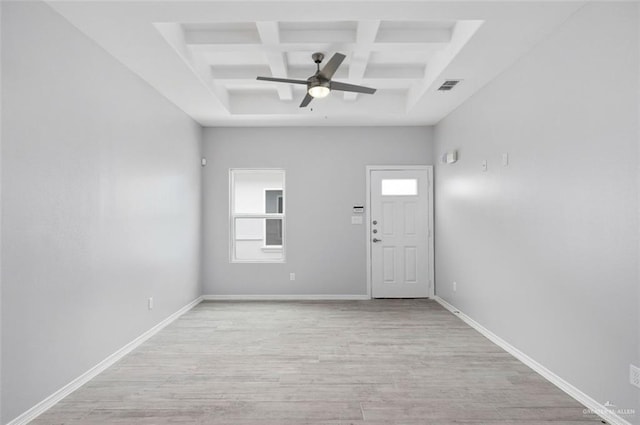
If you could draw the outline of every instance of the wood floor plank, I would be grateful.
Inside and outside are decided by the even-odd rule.
[[[571,425],[601,423],[598,417],[583,414],[585,408],[434,302],[427,300],[373,300],[369,301],[233,302],[207,302],[200,304],[113,366],[32,422],[36,425],[181,424],[276,425],[436,425],[467,424],[502,425],[524,424]]]

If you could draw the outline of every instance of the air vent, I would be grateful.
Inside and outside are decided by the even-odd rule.
[[[449,91],[453,89],[456,85],[462,81],[463,80],[447,80],[437,89],[440,91]]]

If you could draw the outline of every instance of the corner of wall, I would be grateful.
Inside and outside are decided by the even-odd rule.
[[[638,105],[637,112],[637,140],[639,148],[638,153],[637,170],[638,168],[638,199],[640,200],[640,72],[637,73],[638,80],[637,105]],[[636,310],[638,331],[635,333],[638,335],[636,359],[636,365],[640,367],[640,279],[638,278],[637,297],[638,306]],[[638,42],[638,53],[639,61],[638,66],[640,69],[640,3],[636,3],[636,23]],[[640,392],[638,392],[637,401],[638,413],[640,416]],[[638,205],[639,226],[638,233],[640,236],[640,202],[639,200]],[[640,278],[640,260],[638,263],[638,275]],[[638,238],[639,244],[639,253],[640,251],[640,237]]]
[[[0,208],[0,418],[2,418],[2,356],[2,300],[2,212]],[[0,205],[2,205],[2,159],[2,80],[2,68],[1,64],[3,63],[2,59],[2,16],[3,2],[0,2]]]
[[[431,125],[426,127],[427,140],[430,145],[431,155],[433,165],[435,166],[438,161],[438,158],[434,155],[436,154],[435,137],[435,125]]]
[[[205,224],[204,215],[204,169],[206,166],[201,161],[200,176],[200,187],[199,210],[200,217],[199,224],[199,248],[198,271],[198,291],[200,296],[204,295],[204,272],[203,268],[204,258],[204,228]],[[200,160],[205,159],[204,146],[204,141],[206,128],[198,123],[199,129],[199,141],[198,148]]]

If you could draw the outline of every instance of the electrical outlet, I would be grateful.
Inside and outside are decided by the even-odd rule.
[[[148,300],[148,310],[153,310],[154,304],[153,297],[149,297]]]
[[[457,292],[457,282],[454,281],[452,285],[453,291],[453,292]]]
[[[294,281],[295,279],[295,273],[290,273],[290,281]]]
[[[640,388],[640,368],[631,364],[630,365],[630,383],[635,386],[639,388]]]

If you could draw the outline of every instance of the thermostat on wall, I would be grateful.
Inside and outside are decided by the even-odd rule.
[[[364,213],[364,206],[353,206],[353,213],[356,214],[360,214]]]
[[[445,153],[442,158],[442,162],[446,164],[451,164],[456,162],[458,158],[457,157],[457,152],[456,150],[452,150]]]

